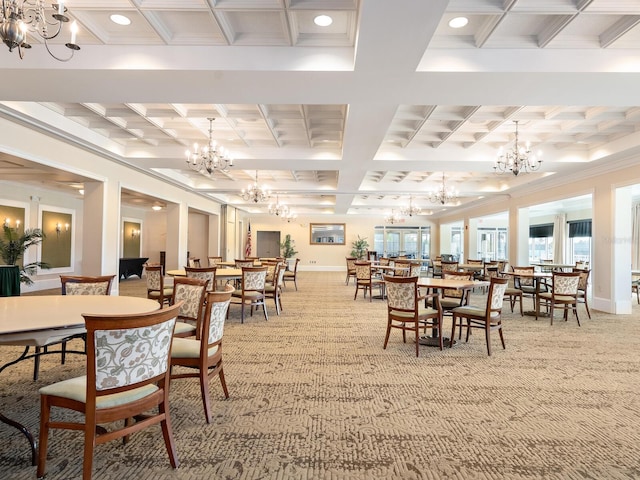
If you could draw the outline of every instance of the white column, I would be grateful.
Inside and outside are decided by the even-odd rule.
[[[181,268],[185,266],[187,261],[188,218],[188,207],[186,203],[170,204],[167,207],[167,227],[166,250],[166,269],[168,270]]]

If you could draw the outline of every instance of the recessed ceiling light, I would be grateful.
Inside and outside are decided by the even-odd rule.
[[[449,26],[452,28],[461,28],[467,25],[468,23],[468,18],[464,17],[457,17],[453,19],[449,22]]]
[[[131,20],[127,17],[123,15],[117,14],[112,14],[110,17],[111,21],[119,25],[121,25],[126,26],[131,24]]]
[[[330,16],[326,15],[319,15],[314,18],[314,23],[319,26],[325,27],[331,25],[333,21],[333,20]]]

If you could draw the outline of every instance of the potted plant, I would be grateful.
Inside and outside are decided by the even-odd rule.
[[[19,235],[17,229],[4,225],[3,228],[3,235],[0,239],[0,257],[5,265],[17,265],[27,249],[33,246],[40,244],[45,237],[44,232],[40,229],[25,229],[23,233]],[[36,268],[49,268],[48,264],[41,262],[33,262],[22,266],[20,270],[20,282],[30,286],[33,282],[29,276],[36,273]]]
[[[284,241],[280,244],[281,252],[281,256],[284,257],[287,263],[287,270],[291,269],[289,263],[291,258],[295,256],[299,252],[295,250],[295,241],[291,239],[291,234],[286,234]]]
[[[357,240],[352,241],[352,246],[351,257],[355,257],[360,260],[365,259],[366,255],[369,245],[366,238],[361,238],[358,234]]]

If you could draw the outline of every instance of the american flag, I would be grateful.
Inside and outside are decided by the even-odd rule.
[[[246,258],[247,257],[251,256],[252,247],[251,238],[251,228],[250,223],[249,221],[248,228],[246,242],[245,246],[245,250],[244,254]]]

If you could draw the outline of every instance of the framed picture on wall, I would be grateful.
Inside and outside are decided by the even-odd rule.
[[[49,265],[50,269],[39,269],[39,274],[52,274],[69,272],[73,271],[75,247],[75,210],[45,205],[39,205],[39,227],[43,232],[45,236],[39,248],[40,261],[45,264]]]
[[[324,223],[310,223],[310,245],[319,244],[324,244],[345,245],[345,224],[343,223],[334,224]]]

